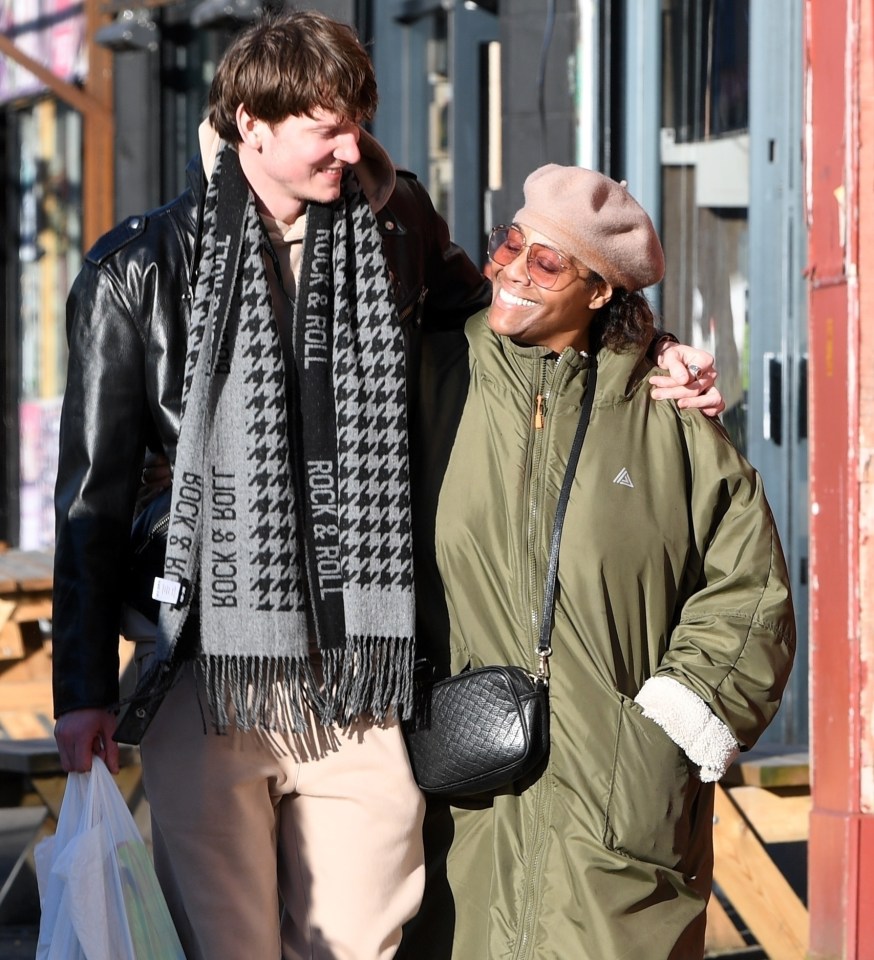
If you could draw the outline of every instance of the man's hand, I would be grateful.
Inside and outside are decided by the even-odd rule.
[[[719,415],[725,408],[724,399],[715,384],[717,377],[713,356],[709,352],[667,341],[655,360],[659,367],[668,370],[668,376],[655,375],[650,378],[651,396],[656,400],[675,399],[681,408],[697,408],[710,417]]]
[[[55,737],[63,770],[68,773],[90,771],[94,754],[102,759],[111,773],[115,774],[119,772],[119,745],[111,738],[117,726],[117,716],[105,709],[82,709],[65,713],[57,719],[55,727]]]

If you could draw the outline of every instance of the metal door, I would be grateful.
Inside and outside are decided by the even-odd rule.
[[[784,702],[769,737],[786,743],[807,744],[809,739],[808,664],[808,559],[807,322],[805,269],[807,241],[803,207],[802,156],[803,107],[802,106],[802,0],[754,0],[751,4],[750,47],[750,295],[750,376],[747,456],[762,473],[789,563],[798,627],[798,649],[796,662]]]
[[[437,209],[447,219],[452,237],[478,263],[484,260],[485,234],[491,224],[485,224],[484,198],[488,197],[490,156],[500,147],[490,120],[500,103],[488,97],[500,84],[489,82],[490,73],[494,78],[494,50],[490,45],[498,38],[498,19],[490,4],[420,0],[387,0],[372,6],[373,53],[380,93],[380,106],[372,129],[397,164],[411,169],[426,184]]]
[[[650,198],[647,206],[659,219],[668,267],[660,298],[664,326],[685,341],[714,352],[727,407],[723,419],[739,448],[761,473],[789,563],[799,631],[798,657],[782,708],[766,739],[800,745],[808,743],[807,441],[805,227],[802,202],[802,0],[662,0],[660,21],[642,21],[640,5],[626,0],[624,53],[626,76],[634,63],[654,57],[660,61],[660,84],[625,84],[622,169],[610,169],[613,176],[635,175]],[[640,159],[658,156],[656,191],[651,189]],[[640,118],[660,116],[659,130]]]

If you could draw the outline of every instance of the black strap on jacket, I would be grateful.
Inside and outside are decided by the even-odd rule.
[[[597,366],[592,366],[588,375],[585,394],[581,405],[580,416],[571,448],[562,486],[557,504],[550,544],[550,553],[544,593],[544,600],[539,642],[537,648],[540,664],[538,676],[548,677],[548,673],[546,661],[552,652],[550,642],[555,600],[555,591],[561,534],[572,484],[591,416],[597,379]]]

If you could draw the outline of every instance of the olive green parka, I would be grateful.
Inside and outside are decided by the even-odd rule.
[[[551,751],[545,771],[491,800],[454,805],[430,800],[425,832],[429,874],[423,911],[407,928],[399,957],[432,960],[691,960],[702,955],[705,911],[711,885],[713,784],[733,757],[732,751],[710,754],[712,729],[735,749],[752,747],[777,710],[795,652],[794,620],[784,559],[760,478],[710,418],[649,397],[650,362],[637,349],[627,353],[600,352],[593,413],[573,485],[561,545],[551,659]],[[485,311],[467,322],[468,347],[432,367],[419,413],[424,428],[413,454],[419,458],[420,630],[423,651],[446,673],[494,662],[535,667],[544,579],[555,507],[592,360],[568,348],[557,359],[547,348],[519,346],[489,331]],[[469,362],[469,388],[460,421],[453,412],[459,365]],[[634,701],[654,678],[649,710]]]

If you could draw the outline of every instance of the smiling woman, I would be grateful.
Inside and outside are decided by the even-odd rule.
[[[568,346],[580,351],[589,351],[589,327],[593,314],[607,302],[612,291],[607,283],[595,275],[576,270],[572,262],[547,245],[549,239],[534,231],[525,232],[523,227],[515,225],[510,228],[510,240],[494,250],[498,228],[492,234],[488,254],[495,267],[493,278],[493,301],[489,316],[489,325],[494,332],[510,337],[519,343],[546,346],[558,354]]]
[[[589,170],[548,165],[534,172],[525,183],[526,205],[517,212],[513,225],[494,227],[487,250],[493,266],[493,302],[488,321],[492,330],[523,344],[546,346],[558,354],[566,347],[589,352],[591,321],[611,301],[622,306],[612,324],[613,347],[648,342],[653,330],[652,314],[643,296],[631,297],[636,291],[659,281],[664,273],[664,256],[649,216],[629,194],[626,185]],[[619,312],[627,319],[617,325]]]
[[[422,399],[429,446],[418,469],[440,486],[437,494],[419,504],[418,523],[432,523],[431,556],[421,556],[420,569],[437,571],[437,588],[419,591],[418,649],[444,673],[491,665],[521,665],[534,674],[557,505],[586,399],[593,400],[588,428],[567,498],[549,642],[550,753],[538,771],[489,797],[453,804],[430,799],[425,831],[429,881],[422,910],[404,934],[400,956],[424,960],[645,958],[649,960],[700,959],[713,864],[713,787],[741,748],[752,747],[776,712],[794,656],[794,621],[785,565],[760,478],[711,419],[656,399],[646,390],[653,316],[641,289],[662,279],[665,258],[653,224],[624,185],[590,170],[550,165],[531,173],[512,225],[494,228],[488,249],[494,288],[492,307],[469,320],[458,364],[470,378],[461,418],[447,425],[453,387]],[[436,380],[452,382],[445,362]]]

